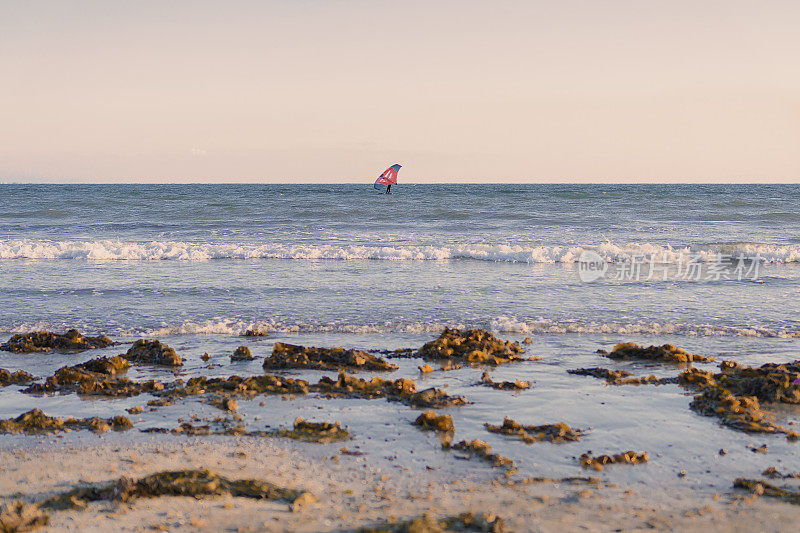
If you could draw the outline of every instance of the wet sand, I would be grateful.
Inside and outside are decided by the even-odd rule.
[[[91,531],[204,530],[229,531],[347,531],[423,515],[448,516],[468,511],[493,513],[503,518],[507,531],[585,530],[590,531],[680,530],[685,531],[786,531],[794,529],[800,519],[800,507],[764,498],[756,498],[739,491],[709,497],[686,491],[654,487],[634,492],[618,485],[543,481],[509,486],[496,470],[487,468],[484,476],[462,479],[457,471],[413,471],[401,465],[380,469],[369,456],[339,455],[341,444],[309,445],[282,440],[227,437],[186,438],[183,442],[150,435],[133,444],[122,435],[109,434],[81,443],[65,443],[57,437],[24,437],[29,446],[4,446],[0,453],[0,498],[10,502],[16,493],[37,501],[80,484],[102,483],[124,476],[138,478],[157,471],[204,467],[231,478],[259,478],[285,487],[310,491],[320,500],[293,511],[287,503],[228,497],[164,497],[136,500],[130,503],[94,502],[85,509],[51,512],[49,529]]]

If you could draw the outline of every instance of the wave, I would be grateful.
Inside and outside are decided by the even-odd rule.
[[[386,334],[414,335],[437,334],[446,328],[485,328],[498,334],[526,336],[540,336],[581,334],[592,335],[720,337],[781,338],[800,338],[800,330],[785,328],[771,328],[759,326],[743,326],[640,321],[636,322],[609,322],[538,319],[526,320],[511,316],[499,316],[485,322],[435,321],[420,322],[346,323],[322,323],[283,321],[274,319],[258,320],[248,320],[237,318],[216,318],[203,321],[189,321],[173,325],[163,325],[151,328],[93,327],[88,324],[50,324],[42,322],[18,325],[0,332],[10,334],[44,330],[65,331],[71,327],[77,327],[86,333],[96,334],[101,333],[117,337],[158,337],[178,335],[217,335],[238,336],[249,330],[258,330],[271,335],[290,334],[342,334],[363,335]]]
[[[538,246],[505,244],[449,244],[437,246],[411,245],[375,245],[289,244],[199,243],[175,241],[128,242],[118,241],[60,241],[0,240],[0,260],[26,259],[33,260],[156,261],[170,260],[183,261],[202,261],[227,259],[356,260],[424,261],[470,260],[535,264],[540,263],[577,263],[583,251],[592,250],[609,262],[627,261],[633,255],[653,255],[664,261],[677,261],[693,253],[701,261],[715,261],[718,254],[757,254],[767,263],[789,263],[800,262],[800,245],[786,245],[751,243],[721,243],[679,247],[639,243],[617,244],[607,242],[599,244]]]

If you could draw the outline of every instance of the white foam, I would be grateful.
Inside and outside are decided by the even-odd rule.
[[[677,261],[688,254],[695,253],[700,261],[716,261],[718,253],[758,255],[766,262],[775,263],[800,262],[800,245],[778,245],[749,243],[711,244],[693,247],[677,247],[638,243],[616,244],[608,242],[599,244],[538,246],[505,244],[455,244],[436,246],[408,245],[388,246],[287,244],[199,243],[176,241],[129,242],[108,240],[93,241],[0,240],[0,259],[71,260],[113,261],[117,260],[134,261],[204,261],[221,259],[360,260],[419,261],[443,261],[460,259],[534,264],[539,263],[576,263],[584,250],[592,250],[609,262],[627,261],[631,255],[653,255],[664,261]]]

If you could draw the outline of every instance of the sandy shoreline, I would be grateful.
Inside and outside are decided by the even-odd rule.
[[[646,530],[745,531],[783,531],[795,528],[800,518],[800,507],[765,498],[755,498],[734,490],[716,498],[672,490],[629,491],[625,486],[540,482],[510,486],[496,482],[498,471],[487,467],[484,478],[461,479],[457,471],[415,472],[400,465],[387,469],[374,466],[371,457],[339,455],[340,444],[304,445],[281,439],[228,437],[174,438],[150,437],[126,440],[124,436],[109,435],[95,443],[24,439],[25,445],[5,445],[0,452],[0,497],[5,504],[19,497],[26,501],[38,501],[81,484],[109,481],[124,476],[135,478],[166,469],[207,468],[232,478],[258,478],[286,487],[311,491],[320,501],[292,512],[288,503],[222,496],[205,498],[167,497],[137,500],[127,505],[108,502],[91,503],[85,510],[52,512],[49,530],[118,531],[168,530],[269,531],[344,531],[422,515],[447,516],[469,511],[494,513],[504,519],[507,531],[585,530],[589,531]]]

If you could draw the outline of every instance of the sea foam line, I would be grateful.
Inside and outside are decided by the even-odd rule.
[[[800,262],[800,245],[782,245],[749,243],[709,244],[690,247],[633,243],[617,244],[607,242],[599,244],[538,246],[506,244],[452,244],[436,246],[408,245],[389,246],[281,244],[254,244],[198,243],[178,241],[129,242],[108,240],[93,241],[0,240],[0,260],[26,259],[33,260],[152,261],[202,261],[226,259],[357,260],[422,261],[471,260],[535,264],[540,263],[577,263],[583,251],[592,250],[609,263],[629,260],[632,255],[652,255],[663,261],[683,261],[688,254],[694,254],[698,261],[716,261],[719,254],[732,254],[759,255],[763,261],[771,263],[787,263]]]

